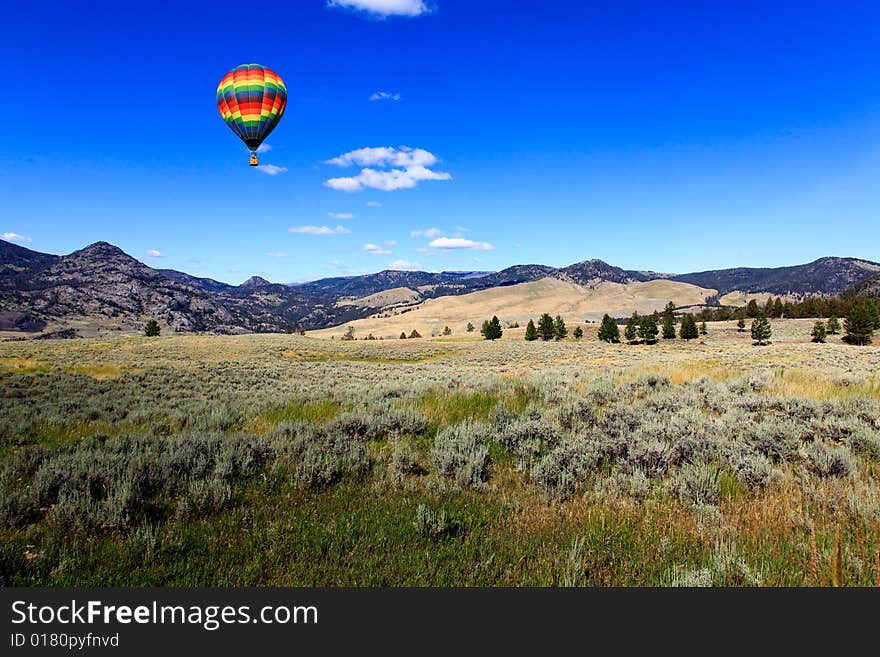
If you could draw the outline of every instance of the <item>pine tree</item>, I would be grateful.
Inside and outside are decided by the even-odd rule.
[[[557,341],[564,339],[567,335],[568,332],[564,320],[561,315],[557,315],[554,321],[554,336]]]
[[[665,307],[663,315],[662,326],[662,337],[665,339],[674,339],[676,335],[675,330],[675,320],[674,318],[675,304],[670,300]]]
[[[145,327],[145,337],[156,337],[160,335],[161,330],[159,325],[155,319],[150,319],[147,323]]]
[[[740,317],[737,322],[737,327],[739,332],[745,332],[745,321],[743,317]]]
[[[530,319],[527,325],[525,333],[525,340],[529,341],[533,341],[538,339],[538,333],[533,320]]]
[[[654,344],[657,340],[658,328],[657,323],[653,315],[642,317],[638,327],[638,335],[641,340],[647,344]]]
[[[827,333],[825,324],[820,321],[815,322],[815,323],[811,333],[812,338],[812,342],[820,343],[824,343]]]
[[[746,313],[747,317],[752,318],[757,317],[760,311],[757,303],[755,299],[751,299],[748,303],[746,307]]]
[[[773,297],[768,297],[763,309],[764,314],[768,317],[772,317],[774,310],[774,304]]]
[[[486,340],[493,340],[493,341],[502,337],[503,331],[499,319],[494,315],[491,320],[484,321],[481,333]]]
[[[680,338],[687,340],[695,339],[700,335],[693,315],[689,313],[682,317],[679,333]]]
[[[861,301],[854,304],[846,316],[844,322],[844,330],[845,334],[843,340],[849,344],[858,345],[866,345],[870,343],[876,323],[875,310],[872,303],[866,301]]]
[[[449,326],[445,326],[442,333],[444,336],[448,336],[452,334],[452,330]]]
[[[582,328],[580,327],[582,326],[576,326],[576,327],[573,332],[573,337],[578,341],[582,338],[584,333]]]
[[[757,345],[763,345],[768,343],[772,333],[770,322],[766,316],[760,312],[754,320],[751,327],[751,336]]]
[[[782,318],[784,311],[784,307],[781,299],[777,297],[774,303],[773,314],[773,318]]]
[[[419,332],[415,329],[413,329],[409,335],[408,337],[411,339],[417,338],[421,338],[422,337]]]
[[[475,326],[470,322],[468,322],[466,329],[467,332],[469,333],[474,331],[475,330]]]
[[[625,339],[630,343],[635,343],[638,335],[638,329],[641,319],[637,312],[634,312],[627,322],[624,333]]]
[[[606,313],[603,317],[598,333],[598,339],[611,343],[615,343],[619,342],[620,338],[619,328],[615,320]]]
[[[705,320],[700,323],[699,330],[700,335],[707,335],[708,332],[707,329],[706,321]]]
[[[548,314],[544,312],[539,319],[538,328],[537,326],[538,334],[542,340],[549,341],[555,337],[555,325],[552,317]]]
[[[399,339],[405,339],[407,338],[406,333],[402,331],[399,337]]]
[[[835,335],[839,333],[841,329],[839,321],[835,315],[831,315],[828,320],[826,328],[829,335]]]

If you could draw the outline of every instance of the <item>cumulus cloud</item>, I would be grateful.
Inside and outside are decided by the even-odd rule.
[[[337,7],[356,10],[379,17],[400,16],[415,17],[430,12],[430,7],[422,0],[328,0],[327,7]]]
[[[267,251],[266,256],[274,258],[284,258],[288,257],[288,254],[284,252],[268,252]]]
[[[365,188],[370,188],[385,191],[413,188],[421,181],[434,180],[449,180],[453,177],[448,173],[435,171],[429,168],[440,161],[434,154],[424,149],[402,146],[398,148],[390,147],[367,147],[354,150],[330,159],[326,163],[340,167],[359,166],[363,167],[358,175],[333,178],[325,181],[324,185],[332,189],[349,192],[359,191]]]
[[[447,250],[474,250],[487,251],[495,248],[492,244],[485,242],[479,242],[459,237],[452,238],[444,237],[439,237],[430,242],[428,247]]]
[[[277,175],[281,173],[285,173],[289,170],[285,167],[270,164],[257,165],[256,169],[261,172],[268,175],[273,176]]]
[[[163,257],[163,255],[160,250],[154,249],[147,249],[145,252],[148,257],[153,258],[158,258]]]
[[[382,207],[382,203],[381,202],[373,201],[368,201],[367,203],[366,201],[366,206],[371,207]]]
[[[398,93],[392,93],[384,91],[379,91],[372,94],[369,99],[371,101],[397,101],[401,100],[401,95]]]
[[[334,228],[326,226],[303,225],[299,226],[292,226],[287,229],[290,233],[314,235],[328,235],[349,234],[351,231],[342,226],[338,225]]]
[[[13,232],[4,232],[0,237],[6,241],[22,243],[31,243],[33,238]]]
[[[260,154],[266,153],[272,150],[272,146],[271,145],[267,143],[263,143],[258,147],[256,152]]]
[[[421,166],[415,166],[404,169],[394,169],[383,171],[365,167],[357,176],[333,178],[325,181],[325,185],[332,189],[349,192],[360,191],[367,188],[389,191],[414,188],[420,181],[439,180],[449,180],[453,177],[447,172],[436,172]]]
[[[404,259],[399,259],[392,262],[388,265],[389,269],[394,270],[399,270],[412,271],[417,270],[421,268],[421,264],[417,262],[411,262]]]
[[[400,167],[423,166],[432,166],[438,162],[438,158],[432,153],[424,149],[402,146],[398,148],[390,147],[365,147],[348,152],[327,161],[328,164],[344,167],[356,165],[361,166]]]
[[[393,252],[389,249],[372,243],[367,243],[363,245],[363,250],[370,254],[377,255],[389,255]]]
[[[328,217],[339,220],[346,220],[354,218],[354,214],[350,213],[340,213],[328,212]]]
[[[433,227],[428,229],[411,231],[410,236],[414,238],[424,237],[430,239],[436,238],[444,234],[438,229]]]

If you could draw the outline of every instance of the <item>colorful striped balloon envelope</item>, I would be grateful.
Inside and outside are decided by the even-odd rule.
[[[245,144],[251,152],[250,165],[258,166],[257,149],[277,125],[284,113],[287,102],[287,92],[283,81],[275,72],[268,68],[257,64],[243,64],[228,72],[219,83],[217,90],[217,105],[223,119],[230,128]]]

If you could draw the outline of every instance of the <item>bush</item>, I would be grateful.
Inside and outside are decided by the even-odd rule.
[[[446,512],[442,509],[438,511],[424,504],[418,504],[416,511],[416,515],[414,525],[417,533],[421,536],[433,539],[438,539],[443,537],[452,533],[452,526],[447,517]]]
[[[147,322],[145,329],[145,333],[144,333],[146,337],[155,337],[160,335],[161,330],[159,325],[156,320],[152,319]]]
[[[719,469],[716,465],[708,462],[700,462],[683,466],[675,476],[675,487],[682,502],[690,504],[716,504],[720,498]]]
[[[435,438],[431,454],[432,460],[439,474],[455,480],[462,487],[480,488],[488,479],[489,451],[486,442],[486,428],[482,425],[467,422],[442,429]]]
[[[531,479],[549,493],[561,496],[565,496],[573,492],[577,484],[581,482],[590,474],[596,471],[602,461],[602,454],[597,442],[575,437],[569,437],[564,440],[548,454],[536,462],[531,469]]]
[[[856,458],[849,449],[844,446],[829,446],[821,442],[816,442],[805,453],[806,464],[809,470],[823,478],[845,478],[851,475],[857,468]]]

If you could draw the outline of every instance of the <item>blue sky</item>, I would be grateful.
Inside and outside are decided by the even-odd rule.
[[[875,2],[572,2],[441,0],[300,0],[261,5],[250,13],[241,2],[182,3],[129,10],[121,3],[17,3],[4,11],[2,54],[7,121],[0,147],[0,234],[39,251],[64,254],[98,240],[110,241],[145,262],[237,284],[255,273],[280,283],[395,268],[496,269],[525,262],[560,266],[595,257],[626,268],[679,272],[735,266],[773,266],[806,262],[826,254],[880,259],[880,5]],[[250,61],[269,66],[282,76],[290,93],[287,111],[260,158],[271,168],[250,169],[245,148],[223,123],[215,106],[215,85],[230,68]]]

